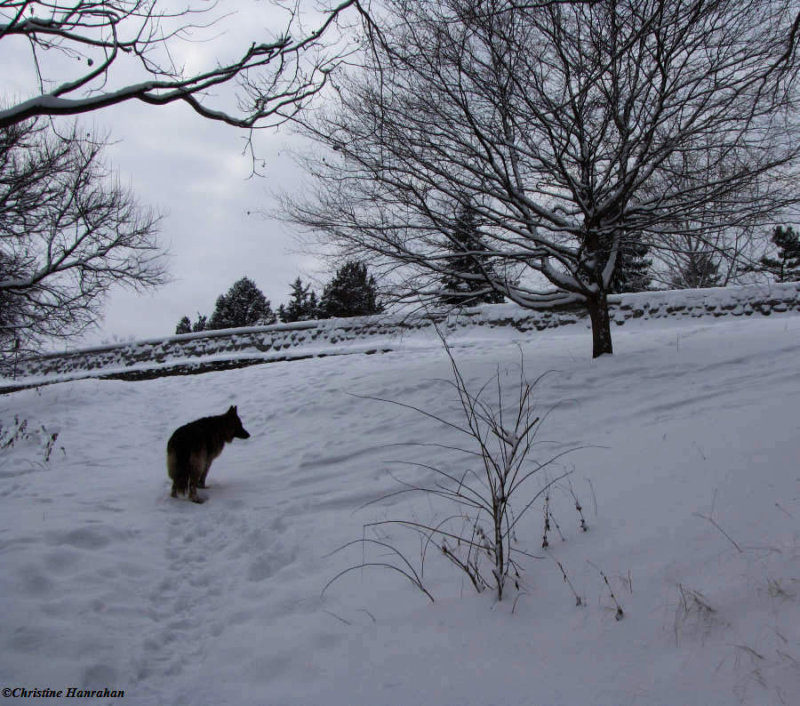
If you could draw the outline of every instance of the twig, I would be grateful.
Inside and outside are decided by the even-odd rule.
[[[577,592],[569,578],[564,567],[559,560],[553,559],[561,571],[564,582],[568,585],[574,596],[576,600],[576,607],[580,607],[585,605],[585,602]]]
[[[573,489],[571,481],[568,481],[569,490],[572,496],[575,503],[575,508],[579,515],[580,519],[580,526],[583,532],[587,532],[588,528],[583,513],[581,504],[578,498]]]
[[[408,560],[397,548],[386,542],[363,538],[358,540],[354,540],[343,545],[325,556],[331,556],[353,545],[360,544],[364,547],[368,544],[373,544],[384,548],[395,554],[406,565],[406,569],[397,566],[389,562],[375,562],[363,561],[356,565],[351,566],[341,571],[328,581],[319,595],[322,597],[330,586],[341,577],[352,571],[369,567],[379,567],[393,570],[404,576],[433,602],[434,598],[423,584],[421,578]]]
[[[616,607],[615,619],[618,621],[622,620],[624,616],[624,612],[615,595],[606,574],[597,566],[589,560],[586,561],[599,572],[603,579],[609,591],[611,597]]]
[[[693,513],[693,515],[709,522],[722,534],[726,537],[737,550],[740,553],[744,553],[744,551],[740,545],[716,522],[712,516],[704,515],[700,513]]]

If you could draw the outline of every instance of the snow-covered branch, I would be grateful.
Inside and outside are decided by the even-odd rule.
[[[0,0],[0,41],[27,40],[31,68],[39,77],[39,85],[31,87],[30,95],[0,109],[0,129],[34,117],[49,115],[75,115],[136,99],[156,106],[183,100],[202,117],[249,129],[282,121],[292,116],[304,101],[325,86],[329,73],[349,53],[342,18],[351,7],[358,18],[368,18],[359,0],[344,0],[325,11],[317,27],[310,31],[298,29],[299,9],[293,11],[284,32],[269,41],[253,41],[232,60],[219,60],[212,69],[187,75],[175,65],[172,56],[176,42],[187,41],[190,32],[209,28],[219,20],[216,3],[169,10],[157,0],[116,0],[110,2],[59,0]],[[214,105],[207,89],[224,84],[235,85],[233,105]],[[138,61],[139,78],[121,85],[122,75],[131,65],[128,57]]]

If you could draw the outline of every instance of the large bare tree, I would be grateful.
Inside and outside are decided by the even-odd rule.
[[[43,338],[74,336],[96,321],[104,298],[112,284],[140,288],[163,284],[165,277],[163,253],[157,241],[159,216],[151,210],[140,206],[129,190],[121,186],[102,159],[103,140],[96,139],[75,124],[67,134],[57,135],[45,124],[31,121],[0,129],[0,348],[7,353],[10,347],[34,348]]]
[[[483,248],[474,254],[476,265],[491,256],[495,271],[461,273],[461,277],[482,279],[494,290],[527,308],[575,301],[586,305],[592,324],[594,357],[613,352],[607,298],[619,253],[628,245],[663,247],[690,222],[695,237],[713,237],[724,223],[754,225],[768,221],[799,199],[790,177],[800,150],[797,114],[794,0],[610,0],[521,3],[510,0],[386,0],[382,32],[362,70],[339,84],[338,101],[326,114],[304,122],[308,133],[334,150],[307,163],[318,187],[313,198],[289,201],[289,218],[349,251],[367,252],[396,268],[417,291],[456,272],[449,271],[455,204],[468,198],[475,211]]]
[[[155,0],[0,0],[0,36],[4,49],[15,42],[21,52],[27,50],[26,66],[38,79],[25,96],[0,110],[0,128],[42,115],[74,115],[132,100],[158,105],[182,101],[204,117],[247,129],[288,118],[325,84],[329,72],[348,50],[340,44],[331,50],[327,39],[350,7],[361,14],[360,0],[344,0],[324,11],[315,29],[302,29],[299,5],[281,3],[279,7],[291,14],[283,33],[264,42],[262,36],[239,48],[233,56],[220,58],[214,67],[197,73],[185,73],[174,59],[176,44],[213,25],[228,8],[217,2],[170,2]],[[234,85],[226,103],[211,93]],[[210,54],[217,50],[212,35],[203,46]]]

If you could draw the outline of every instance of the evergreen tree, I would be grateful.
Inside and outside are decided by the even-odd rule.
[[[319,306],[316,293],[311,290],[311,285],[303,285],[301,278],[298,277],[291,285],[291,297],[288,305],[279,307],[278,314],[281,321],[285,323],[300,321],[312,320],[318,318],[318,314]]]
[[[275,316],[271,309],[269,302],[254,282],[247,277],[243,277],[232,285],[228,292],[217,299],[215,310],[206,326],[207,329],[218,329],[251,326],[275,323]]]
[[[778,282],[800,281],[800,238],[792,227],[784,228],[780,226],[776,226],[773,233],[772,240],[778,250],[776,258],[765,256],[760,259],[761,270],[773,274]]]
[[[500,303],[504,301],[503,295],[489,288],[488,279],[494,275],[492,258],[485,254],[487,249],[481,238],[477,223],[475,210],[468,202],[461,209],[457,216],[449,242],[449,246],[455,254],[449,258],[448,265],[449,273],[441,278],[442,292],[439,300],[446,305],[472,306],[481,303]],[[477,275],[481,279],[464,279],[460,275]]]
[[[202,331],[206,330],[207,324],[207,316],[198,314],[196,321],[192,324],[188,316],[183,316],[176,327],[175,334],[183,334]]]
[[[715,287],[720,285],[720,277],[717,263],[711,252],[702,250],[689,252],[681,270],[673,276],[671,284],[674,289],[694,289]]]
[[[320,318],[320,304],[316,292],[311,291],[308,299],[308,310],[310,314],[310,319],[315,319]]]
[[[377,314],[383,311],[383,307],[377,300],[377,287],[374,277],[368,274],[366,264],[356,261],[349,261],[340,267],[333,278],[324,288],[319,307],[322,317],[342,317],[361,316]]]
[[[190,320],[188,316],[184,316],[180,321],[177,326],[175,332],[177,334],[183,334],[191,332],[191,324]]]
[[[649,271],[653,261],[647,258],[649,247],[643,243],[626,242],[622,246],[618,255],[614,274],[609,289],[610,293],[640,292],[648,290],[651,282]]]

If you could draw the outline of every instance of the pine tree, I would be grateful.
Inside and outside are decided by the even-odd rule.
[[[673,276],[671,284],[674,289],[694,289],[715,287],[720,285],[720,276],[718,270],[718,264],[710,251],[693,251],[688,254],[681,270]]]
[[[317,295],[315,291],[311,291],[308,298],[308,311],[310,315],[309,318],[314,319],[320,318],[320,304]]]
[[[648,290],[652,279],[649,272],[653,260],[645,258],[649,252],[649,247],[641,243],[626,242],[619,252],[613,277],[608,291],[612,293],[640,292]]]
[[[207,329],[207,321],[208,317],[204,315],[200,315],[199,312],[197,319],[192,326],[192,332],[198,332],[203,331]]]
[[[181,334],[190,333],[192,329],[190,320],[188,316],[184,316],[180,321],[177,326],[175,332],[177,334]]]
[[[243,277],[232,285],[228,292],[217,299],[215,310],[207,324],[207,329],[219,329],[270,324],[275,322],[275,316],[271,309],[269,302],[254,282],[247,277]]]
[[[800,280],[800,238],[792,227],[784,228],[780,226],[776,226],[773,233],[772,240],[778,250],[776,258],[765,256],[760,259],[761,271],[769,272],[775,276],[777,282],[786,282]]]
[[[319,307],[316,294],[315,292],[311,291],[311,285],[303,285],[301,278],[299,276],[291,286],[290,302],[285,306],[281,305],[278,311],[278,315],[281,321],[285,323],[300,321],[312,320],[318,318],[318,311]]]
[[[374,277],[369,275],[366,264],[355,261],[349,261],[340,267],[333,278],[324,288],[319,307],[322,317],[344,317],[374,315],[383,311],[383,306],[378,302],[377,293],[377,287]]]
[[[490,288],[487,279],[495,275],[491,258],[485,253],[487,249],[481,239],[477,223],[475,209],[467,202],[459,212],[448,244],[455,254],[448,259],[448,273],[441,278],[442,292],[439,300],[446,305],[470,306],[482,303],[500,303],[504,301],[503,295]],[[476,275],[478,279],[464,278],[459,275]]]

